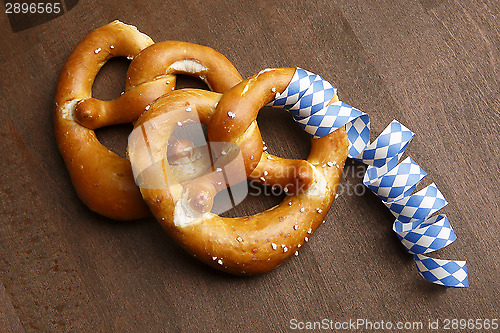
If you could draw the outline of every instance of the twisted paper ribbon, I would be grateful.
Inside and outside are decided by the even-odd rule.
[[[448,203],[434,183],[417,193],[412,194],[418,184],[427,173],[410,157],[398,164],[402,155],[412,138],[414,133],[395,120],[386,128],[374,142],[370,144],[370,120],[368,115],[340,101],[327,105],[336,93],[337,89],[320,76],[298,68],[285,91],[281,94],[277,94],[276,99],[268,106],[281,107],[291,112],[297,123],[314,138],[322,137],[345,125],[350,144],[349,149],[349,156],[368,165],[364,178],[363,183],[375,193],[396,217],[393,229],[404,246],[414,257],[418,271],[428,281],[449,287],[468,287],[468,280],[466,262],[431,258],[423,255],[449,245],[457,238],[445,214],[429,217]]]

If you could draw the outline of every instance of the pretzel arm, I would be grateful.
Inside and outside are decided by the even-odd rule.
[[[147,106],[158,97],[175,89],[176,76],[172,75],[168,75],[159,79],[144,83],[126,92],[116,99],[109,101],[104,101],[93,98],[83,100],[76,105],[75,112],[75,117],[79,124],[90,129],[94,129],[119,124],[130,123],[136,120],[144,111]]]
[[[272,187],[279,186],[286,193],[294,193],[306,190],[312,182],[314,177],[314,167],[308,162],[304,160],[294,159],[286,159],[263,152],[261,159],[256,167],[248,177],[248,179],[263,184],[274,186]]]

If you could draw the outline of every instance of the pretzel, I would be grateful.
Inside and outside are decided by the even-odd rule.
[[[222,95],[216,93],[191,89],[173,92],[158,99],[138,120],[129,138],[128,153],[141,193],[154,215],[171,237],[188,252],[203,262],[217,269],[238,275],[249,275],[263,273],[276,267],[293,254],[307,241],[322,222],[334,199],[347,154],[348,142],[344,126],[319,139],[311,139],[311,151],[306,161],[282,159],[262,152],[262,141],[255,119],[261,107],[274,100],[276,93],[281,94],[291,80],[295,69],[267,69],[240,83]],[[210,212],[214,195],[226,185],[215,182],[218,172],[212,169],[202,176],[190,181],[176,181],[183,171],[175,170],[167,157],[169,136],[179,127],[198,120],[207,125],[210,140],[231,142],[240,147],[244,162],[244,173],[255,179],[258,175],[267,175],[266,184],[280,184],[285,188],[290,177],[278,176],[293,167],[307,166],[301,179],[308,185],[304,189],[296,188],[296,193],[288,195],[282,203],[266,211],[250,216],[230,218],[224,218]],[[191,158],[184,165],[184,170],[198,160]],[[182,112],[187,105],[198,113]],[[337,100],[335,95],[330,104]]]
[[[213,88],[223,92],[242,80],[240,74],[223,55],[207,47],[189,43],[175,42],[166,42],[154,44],[152,40],[134,27],[115,21],[93,31],[80,42],[67,60],[61,73],[56,94],[54,119],[56,139],[78,196],[89,208],[98,213],[114,219],[127,220],[142,218],[150,215],[150,211],[144,202],[135,183],[129,161],[120,157],[100,144],[93,130],[105,126],[135,121],[153,100],[175,88],[175,74],[187,74],[197,76],[203,79]],[[102,101],[92,97],[92,85],[97,74],[106,61],[115,56],[124,56],[133,60],[128,70],[125,93],[117,99],[110,101]]]

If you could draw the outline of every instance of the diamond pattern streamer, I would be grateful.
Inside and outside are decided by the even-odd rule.
[[[414,256],[417,268],[420,274],[427,280],[440,285],[458,287],[467,287],[469,286],[466,262],[464,261],[456,261],[436,259],[416,254]]]
[[[317,112],[324,109],[327,104],[333,97],[336,93],[336,88],[334,87],[320,76],[316,75],[309,87],[296,103],[288,109],[292,114],[296,120],[303,119],[315,114]]]
[[[385,204],[399,221],[405,223],[423,221],[429,216],[441,209],[448,203],[434,183],[415,194],[388,202],[384,202]]]
[[[456,236],[446,216],[447,215],[437,215],[420,224],[415,228],[409,227],[400,221],[396,221],[393,226],[393,229],[402,243],[411,254],[423,254],[432,252],[445,247],[453,242],[456,238]]]
[[[287,109],[289,109],[299,101],[299,100],[309,88],[311,84],[317,76],[317,75],[302,69],[298,68],[297,69],[291,81],[283,93],[277,94],[275,100],[268,104],[268,106],[281,107]]]
[[[336,88],[321,77],[298,67],[291,81],[283,93],[276,95],[276,99],[267,105],[286,108],[302,128],[314,138],[325,136],[339,128],[345,126],[350,145],[349,156],[368,165],[363,183],[376,194],[397,218],[393,225],[393,229],[409,253],[413,254],[419,273],[428,281],[449,287],[468,287],[467,269],[465,261],[455,261],[430,258],[422,255],[447,246],[455,240],[456,236],[448,220],[445,215],[430,216],[446,205],[447,201],[435,185],[431,184],[419,192],[412,194],[419,182],[425,177],[426,173],[411,157],[399,163],[400,159],[413,136],[413,132],[395,120],[386,128],[374,142],[370,144],[370,120],[367,114],[340,101],[327,105],[337,92]]]
[[[397,156],[398,161],[414,135],[413,132],[400,123],[394,120],[386,128],[377,138],[376,140],[365,149],[359,157],[356,157],[356,159],[366,164],[379,168],[387,164],[392,159]]]
[[[354,157],[359,156],[362,152],[368,145],[370,141],[370,124],[369,115],[364,114],[353,121],[346,123],[346,130],[349,140],[349,144],[350,144],[348,153],[350,157]]]
[[[371,179],[364,179],[364,184],[370,189],[382,200],[386,202],[393,201],[398,198],[409,196],[414,190],[416,186],[427,174],[411,157],[409,157],[393,168],[381,176]]]

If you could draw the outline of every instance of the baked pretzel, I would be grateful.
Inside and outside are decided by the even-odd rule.
[[[147,36],[141,33],[134,27],[115,21],[93,31],[80,42],[67,60],[61,73],[56,94],[54,119],[56,139],[78,196],[93,211],[111,218],[121,220],[130,220],[149,216],[150,212],[143,200],[135,183],[129,161],[120,157],[100,144],[93,130],[104,126],[135,121],[153,100],[175,88],[175,74],[187,74],[197,76],[203,79],[211,86],[223,92],[242,80],[240,74],[223,55],[207,47],[189,43],[175,42],[165,42],[156,44]],[[124,56],[133,60],[128,70],[125,93],[114,101],[103,101],[92,98],[92,87],[95,77],[106,61],[115,56]]]
[[[318,139],[312,139],[310,153],[306,161],[286,160],[262,152],[262,142],[255,119],[259,109],[284,91],[294,74],[295,69],[267,69],[240,83],[222,95],[212,92],[197,90],[180,90],[161,97],[139,118],[129,139],[128,152],[142,194],[153,214],[172,238],[191,254],[212,267],[237,275],[249,275],[262,273],[273,269],[295,253],[307,241],[322,222],[334,199],[348,150],[348,141],[344,127]],[[219,170],[210,170],[206,174],[191,181],[177,181],[180,172],[173,169],[167,157],[169,136],[178,128],[196,120],[208,125],[210,139],[235,143],[240,147],[244,161],[245,173],[254,178],[258,175],[267,175],[266,182],[272,185],[281,184],[285,189],[289,178],[277,176],[292,167],[307,165],[302,181],[308,183],[306,188],[286,197],[282,203],[266,211],[250,216],[231,218],[224,218],[210,212],[214,195],[226,185],[217,181]],[[188,169],[195,159],[186,160],[184,170]],[[183,112],[187,105],[198,112]],[[227,152],[219,156],[230,156]],[[337,100],[335,95],[331,103]],[[231,173],[230,167],[225,173]]]

